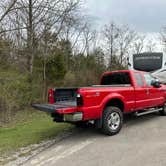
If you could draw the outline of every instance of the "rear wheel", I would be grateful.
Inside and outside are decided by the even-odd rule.
[[[123,115],[122,111],[119,108],[111,106],[109,107],[108,107],[104,110],[102,120],[102,130],[104,134],[109,135],[114,135],[118,133],[119,133],[120,129],[121,130],[123,122]]]
[[[161,111],[159,111],[160,113],[160,115],[165,116],[166,116],[166,101]]]

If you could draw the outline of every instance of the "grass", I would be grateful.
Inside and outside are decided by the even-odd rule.
[[[51,117],[44,113],[36,111],[24,111],[17,113],[15,120],[13,122],[2,128],[0,128],[0,156],[5,153],[8,153],[12,151],[15,151],[20,148],[23,147],[33,144],[41,142],[43,140],[50,139],[54,137],[59,133],[71,127],[71,125],[69,124],[60,123],[56,123],[52,121]]]

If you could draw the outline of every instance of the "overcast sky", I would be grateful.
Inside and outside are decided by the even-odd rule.
[[[166,25],[166,0],[87,0],[87,9],[90,15],[92,15],[93,19],[97,24],[102,25],[109,22],[111,20],[119,24],[127,24],[136,31],[145,33],[147,32],[151,33],[155,32],[159,32],[164,25]]]

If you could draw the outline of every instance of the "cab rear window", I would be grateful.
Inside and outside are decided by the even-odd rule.
[[[120,85],[127,84],[131,84],[131,81],[130,76],[128,72],[120,72],[116,73],[116,72],[111,74],[105,75],[103,76],[101,81],[101,85]]]

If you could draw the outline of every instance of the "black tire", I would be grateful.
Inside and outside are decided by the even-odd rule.
[[[109,107],[108,107],[104,110],[102,118],[102,132],[107,135],[111,136],[116,134],[119,133],[120,129],[121,130],[123,123],[123,115],[122,111],[119,108],[111,106]]]
[[[163,106],[161,111],[159,111],[160,115],[165,116],[166,116],[166,101],[164,105],[165,106]]]

